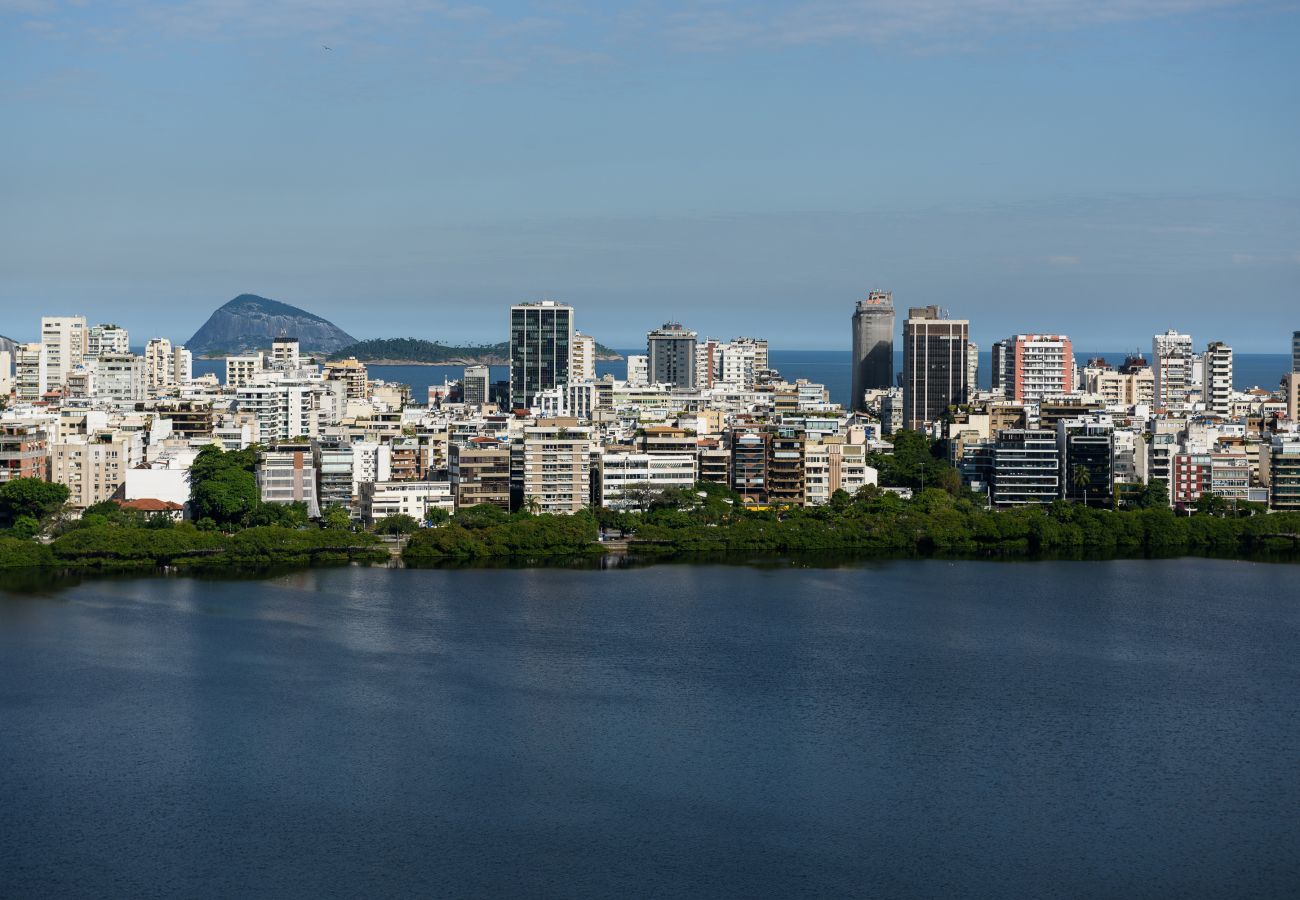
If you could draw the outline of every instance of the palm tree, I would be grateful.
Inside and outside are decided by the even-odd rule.
[[[1091,481],[1091,477],[1089,469],[1085,466],[1081,464],[1075,464],[1071,471],[1071,481],[1074,487],[1082,491],[1084,505],[1087,506],[1087,489]]]
[[[540,513],[541,505],[540,500],[534,495],[529,495],[525,500],[525,506],[531,515],[537,515]]]

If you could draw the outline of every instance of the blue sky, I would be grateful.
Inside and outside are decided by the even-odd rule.
[[[170,3],[0,0],[0,333],[31,337],[41,311],[120,321],[139,342],[157,333],[185,340],[216,306],[240,292],[259,293],[321,313],[358,336],[416,336],[450,341],[503,339],[508,303],[548,296],[575,304],[579,328],[614,346],[636,345],[646,330],[671,317],[716,337],[755,333],[785,348],[847,348],[852,304],[870,288],[892,289],[898,306],[938,303],[970,321],[981,345],[1016,331],[1065,331],[1083,348],[1149,347],[1151,333],[1173,327],[1250,352],[1285,352],[1300,320],[1300,14],[1297,3],[1163,0],[807,0],[803,2],[445,3],[432,0],[180,0]]]

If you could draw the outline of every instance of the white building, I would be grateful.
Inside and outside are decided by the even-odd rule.
[[[628,355],[626,359],[627,363],[627,376],[626,380],[628,387],[646,387],[649,383],[648,355]]]
[[[94,364],[94,386],[97,396],[121,402],[139,401],[145,399],[147,384],[144,358],[130,354],[105,353],[96,358]]]
[[[81,362],[86,353],[88,332],[85,316],[46,316],[41,318],[41,342],[46,349],[47,384],[51,386],[62,386],[71,370]]]
[[[127,330],[116,325],[110,324],[100,324],[89,328],[87,338],[86,359],[93,360],[102,355],[111,354],[130,354],[129,335]]]
[[[362,441],[352,443],[353,457],[353,483],[352,492],[354,496],[360,495],[360,486],[367,483],[386,482],[391,478],[391,444],[371,441]]]
[[[572,362],[569,375],[569,383],[576,383],[594,381],[596,376],[596,343],[594,338],[576,331],[573,338],[572,353]]]
[[[1185,405],[1188,392],[1193,388],[1193,352],[1191,336],[1179,333],[1172,329],[1162,334],[1153,335],[1152,367],[1154,376],[1154,400],[1158,408],[1180,408]]]
[[[272,343],[270,361],[270,368],[285,371],[294,371],[300,367],[300,351],[299,342],[296,337],[281,336],[274,339]]]
[[[252,413],[257,423],[257,442],[267,443],[301,437],[318,437],[324,428],[337,422],[346,404],[345,387],[341,382],[327,382],[318,376],[291,377],[287,375],[275,378],[265,376],[236,389],[236,403],[240,411]]]
[[[1211,342],[1204,355],[1204,400],[1207,409],[1221,415],[1229,415],[1233,393],[1233,352],[1231,347],[1222,342]]]
[[[599,459],[599,500],[603,507],[615,509],[639,509],[640,499],[637,494],[642,491],[661,491],[668,488],[691,489],[697,480],[697,466],[696,455],[692,453],[634,453],[606,450],[601,452]]]
[[[261,374],[265,368],[263,354],[258,353],[254,355],[226,357],[226,367],[225,384],[228,389],[236,389],[251,382],[254,378]]]
[[[369,525],[395,515],[406,515],[423,522],[431,509],[441,509],[453,514],[455,506],[450,482],[436,481],[384,481],[366,483],[362,485],[359,493],[362,519]]]
[[[109,429],[94,432],[87,435],[72,435],[51,445],[51,480],[69,488],[69,505],[75,509],[81,509],[109,499],[125,481],[128,472],[144,460],[144,432],[126,432]]]

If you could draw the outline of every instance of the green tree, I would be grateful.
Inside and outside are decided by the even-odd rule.
[[[428,525],[433,526],[439,526],[447,523],[451,517],[450,511],[442,507],[430,507],[426,513],[425,520]]]
[[[403,514],[398,514],[383,518],[375,524],[374,531],[378,534],[411,534],[419,530],[419,522],[411,516]]]
[[[0,518],[8,522],[14,522],[21,517],[29,517],[40,522],[52,515],[68,500],[69,492],[67,486],[37,478],[18,478],[0,484]]]
[[[1070,475],[1072,485],[1083,493],[1083,502],[1086,507],[1087,504],[1087,490],[1091,482],[1091,474],[1088,468],[1081,464],[1077,464],[1072,467]]]
[[[322,512],[321,521],[322,528],[337,530],[347,530],[351,528],[352,524],[351,516],[348,508],[340,504],[331,504]]]

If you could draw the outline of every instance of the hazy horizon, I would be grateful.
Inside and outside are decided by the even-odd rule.
[[[0,152],[5,213],[0,220],[0,334],[32,336],[41,312],[117,321],[137,335],[187,339],[221,303],[248,291],[320,314],[360,338],[412,335],[454,343],[502,339],[508,304],[550,297],[575,305],[579,327],[612,347],[632,344],[667,318],[719,337],[754,333],[790,349],[844,349],[854,302],[872,289],[893,290],[897,308],[937,304],[968,320],[981,347],[1017,331],[1065,332],[1081,347],[1142,346],[1170,327],[1247,352],[1281,352],[1300,319],[1300,7],[1242,0],[986,0],[772,0],[760,4],[653,1],[611,8],[538,0],[469,5],[388,0],[350,8],[333,0],[188,0],[97,5],[55,0],[0,3],[0,111],[11,128]]]

